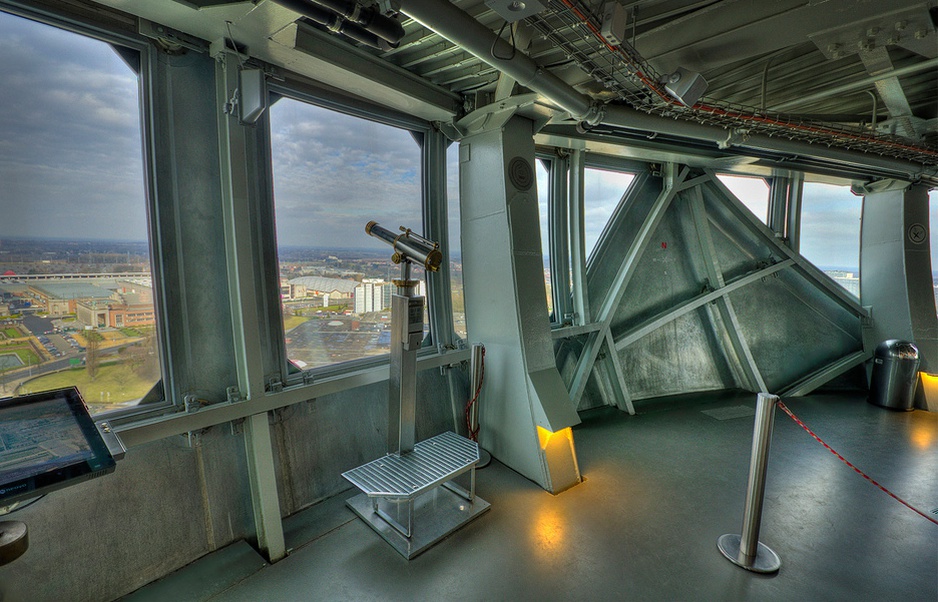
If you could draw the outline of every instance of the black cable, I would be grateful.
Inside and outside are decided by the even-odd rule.
[[[516,54],[516,46],[514,34],[514,27],[509,27],[510,35],[511,53],[506,57],[498,55],[496,51],[497,44],[501,39],[505,27],[509,25],[508,21],[506,20],[501,27],[492,45],[490,52],[491,56],[496,59],[501,60],[509,61],[514,59]]]

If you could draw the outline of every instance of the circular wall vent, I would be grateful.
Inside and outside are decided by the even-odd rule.
[[[508,174],[511,184],[520,191],[526,191],[530,189],[534,182],[534,174],[530,164],[523,158],[519,157],[515,157],[510,160],[508,167]]]

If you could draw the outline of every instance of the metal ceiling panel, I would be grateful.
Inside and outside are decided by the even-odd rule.
[[[668,117],[776,137],[907,160],[928,166],[938,165],[934,120],[938,115],[938,69],[915,68],[938,53],[935,30],[938,0],[893,0],[887,3],[852,0],[752,2],[747,0],[622,0],[627,19],[624,45],[614,49],[599,35],[604,0],[544,0],[547,10],[516,23],[515,42],[531,35],[526,53],[539,65],[538,73],[548,74],[597,102],[625,105]],[[257,59],[420,118],[445,121],[492,101],[500,74],[498,60],[483,61],[401,14],[405,35],[399,47],[384,51],[360,46],[317,25],[297,21],[298,15],[267,0],[203,6],[171,0],[98,0],[100,4],[173,28],[211,43],[229,34]],[[863,46],[886,49],[896,70],[913,69],[880,86],[889,98],[902,89],[917,129],[911,139],[894,139],[872,130],[871,121],[885,122],[888,103],[877,102],[875,117],[868,72],[857,54]],[[700,72],[710,85],[701,102],[706,110],[675,107],[656,82],[659,75],[679,67]],[[431,0],[442,8],[451,4],[490,33],[510,42],[512,27],[481,0]],[[911,134],[888,123],[886,130]]]

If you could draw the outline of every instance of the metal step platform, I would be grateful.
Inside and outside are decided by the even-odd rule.
[[[488,509],[490,504],[475,496],[475,469],[479,459],[478,444],[452,432],[446,432],[416,444],[411,452],[388,455],[346,472],[341,475],[363,492],[348,500],[347,505],[406,558],[412,558]],[[469,489],[459,486],[452,480],[469,472]]]

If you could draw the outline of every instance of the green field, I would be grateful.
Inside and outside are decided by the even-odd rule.
[[[12,344],[0,345],[0,353],[13,353],[22,361],[24,366],[32,365],[33,366],[38,365],[42,361],[39,356],[35,353],[31,346],[27,344],[17,343],[19,344]]]
[[[19,331],[19,330],[13,327],[7,327],[0,330],[0,334],[1,334],[6,338],[12,339],[19,338],[23,336]]]
[[[142,379],[126,366],[120,363],[100,365],[94,381],[90,381],[86,368],[70,369],[38,377],[23,383],[18,389],[17,393],[22,394],[73,386],[78,387],[89,406],[104,404],[111,405],[141,398],[155,385],[152,380]]]
[[[11,350],[20,358],[20,359],[26,366],[37,365],[42,361],[36,353],[28,346],[26,347],[18,347]]]
[[[304,322],[309,320],[309,318],[304,316],[295,316],[288,316],[284,317],[284,331],[288,332],[300,324]]]

